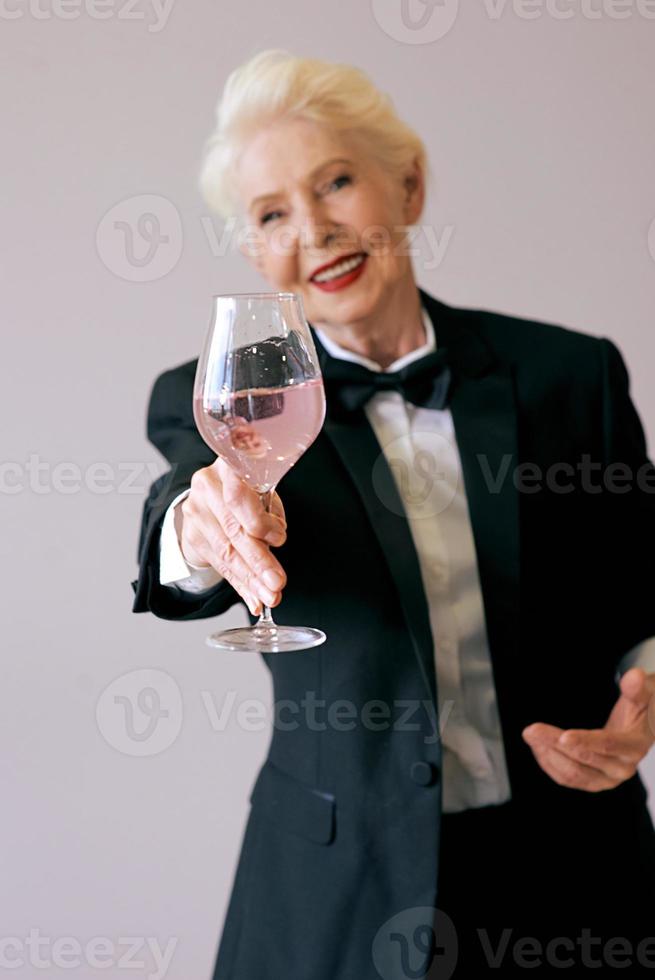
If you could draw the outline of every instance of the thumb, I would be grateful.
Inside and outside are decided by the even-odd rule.
[[[623,696],[638,708],[646,707],[653,694],[652,685],[648,683],[648,676],[643,668],[631,668],[624,673],[620,679],[620,689]]]

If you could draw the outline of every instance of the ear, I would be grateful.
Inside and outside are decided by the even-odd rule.
[[[423,173],[417,159],[415,159],[405,176],[403,182],[405,193],[404,204],[403,204],[405,220],[408,225],[415,224],[419,219],[423,211],[425,196],[425,185]]]

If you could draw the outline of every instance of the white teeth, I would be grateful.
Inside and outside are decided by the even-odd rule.
[[[319,282],[325,282],[337,278],[360,265],[365,260],[365,255],[360,255],[346,260],[331,268],[313,277],[314,281]]]

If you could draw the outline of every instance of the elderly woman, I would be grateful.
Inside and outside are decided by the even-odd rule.
[[[152,488],[144,509],[134,609],[177,621],[217,616],[242,600],[253,617],[266,602],[280,623],[310,622],[328,633],[325,645],[298,653],[261,654],[272,675],[277,712],[268,756],[257,777],[214,975],[215,980],[353,980],[453,975],[453,971],[604,964],[613,935],[623,936],[622,961],[645,955],[639,909],[655,909],[655,836],[637,766],[652,744],[648,702],[655,688],[655,576],[653,471],[621,354],[613,342],[550,324],[448,305],[416,286],[406,232],[422,218],[428,170],[424,145],[365,74],[352,67],[265,50],[232,73],[225,87],[201,172],[202,191],[216,213],[241,219],[243,251],[270,288],[301,294],[321,363],[327,394],[327,420],[318,438],[281,482],[271,513],[203,443],[191,414],[195,360],[162,373],[153,384],[147,434],[172,467]],[[360,398],[342,397],[356,372]],[[612,484],[617,462],[623,465],[620,491]]]

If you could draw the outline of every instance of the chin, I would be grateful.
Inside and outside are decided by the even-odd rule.
[[[317,318],[332,322],[336,325],[340,323],[347,324],[359,319],[374,315],[383,299],[378,290],[373,290],[369,286],[358,291],[354,289],[351,293],[347,288],[342,293],[328,294],[319,298],[319,303],[314,296],[313,306],[316,311]]]

